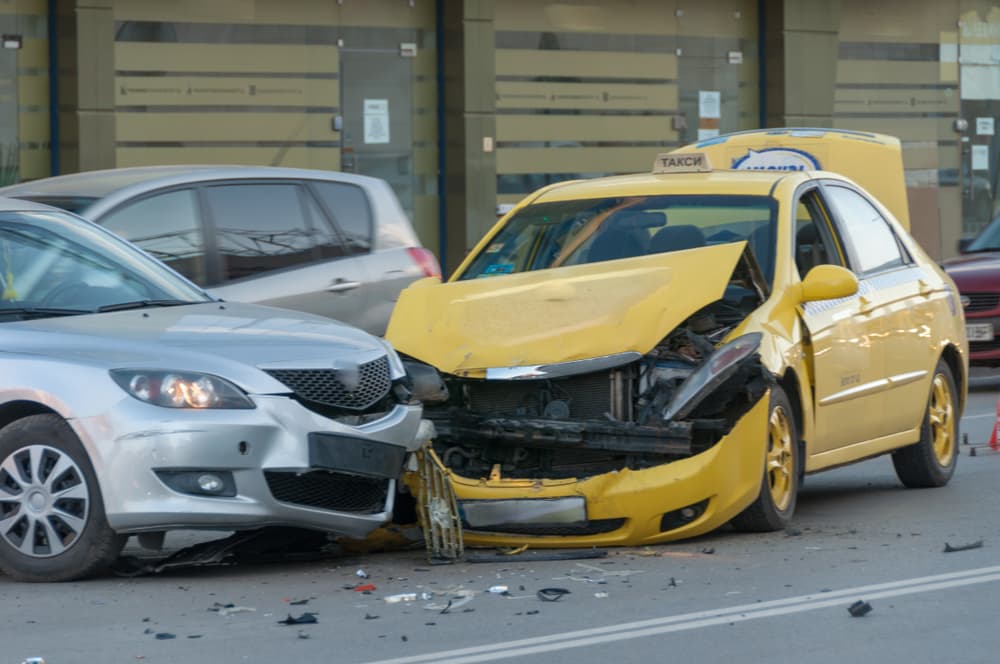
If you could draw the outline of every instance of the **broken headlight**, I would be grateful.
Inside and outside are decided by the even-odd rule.
[[[113,380],[131,396],[143,402],[158,406],[172,408],[209,409],[254,409],[254,404],[242,391],[230,382],[213,375],[193,372],[179,372],[160,370],[116,369],[109,372]]]
[[[685,418],[714,390],[737,372],[742,364],[756,354],[762,341],[762,333],[754,332],[739,337],[715,350],[700,367],[691,374],[679,387],[670,402],[662,412],[662,416],[665,421]]]

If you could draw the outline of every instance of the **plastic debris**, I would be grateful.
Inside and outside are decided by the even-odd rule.
[[[156,633],[154,638],[157,640],[168,640],[177,638],[175,634],[164,632]]]
[[[716,550],[712,547],[706,547],[701,550],[701,553],[708,555],[714,554]]]
[[[373,584],[360,584],[352,588],[356,592],[371,592],[376,590],[376,586]]]
[[[426,601],[432,600],[434,597],[434,593],[432,592],[422,592],[420,595],[420,599]]]
[[[539,599],[552,602],[557,601],[563,597],[564,595],[571,594],[570,590],[562,588],[543,588],[538,590],[536,594]]]
[[[522,562],[561,561],[566,560],[603,558],[608,556],[607,550],[592,549],[544,550],[515,550],[511,552],[482,553],[476,552],[465,553],[464,561],[471,563],[501,563],[510,562],[512,556]]]
[[[307,624],[314,624],[319,622],[314,613],[307,612],[302,614],[298,617],[294,617],[289,613],[286,619],[278,621],[278,624],[290,625]]]
[[[304,599],[291,601],[290,600],[289,605],[305,605],[310,601],[309,598]]]
[[[372,620],[377,619],[380,617],[378,615],[374,615],[366,613],[364,619],[367,620]]]
[[[226,616],[234,614],[241,613],[255,612],[257,610],[253,607],[241,606],[226,606],[228,607],[223,607],[218,610],[219,615]]]
[[[848,606],[848,611],[852,617],[862,617],[872,611],[872,606],[867,601],[858,600],[849,607]]]
[[[435,602],[428,603],[423,607],[427,610],[438,611],[442,613],[446,613],[463,606],[471,601],[475,596],[475,592],[470,590],[462,589],[458,589],[452,592],[441,594],[450,596],[445,603]],[[473,611],[473,609],[464,609],[463,612],[468,612]]]
[[[983,540],[977,540],[968,544],[956,545],[951,545],[946,542],[943,552],[945,553],[958,552],[981,548],[985,545]]]
[[[303,630],[298,630],[297,637],[299,639],[309,639],[310,635],[306,632]]]
[[[594,597],[600,599],[604,599],[609,597],[609,594],[606,592],[596,592],[598,593],[594,593]]]
[[[203,634],[193,634],[186,637],[189,639],[198,639],[202,638]]]
[[[393,595],[387,596],[383,598],[386,603],[396,603],[403,602],[416,601],[417,597],[417,593],[413,592],[414,593],[404,593]]]
[[[40,657],[29,657],[23,660],[22,664],[45,664],[44,658]]]
[[[508,585],[494,585],[489,588],[488,592],[492,594],[505,594],[509,592]]]
[[[369,578],[369,574],[363,569],[358,569],[355,573],[356,576],[363,579],[367,579]]]

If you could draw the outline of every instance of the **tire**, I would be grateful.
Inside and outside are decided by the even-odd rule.
[[[0,570],[15,580],[31,582],[52,582],[76,580],[93,575],[103,570],[116,560],[127,538],[115,533],[107,523],[101,491],[88,456],[78,438],[63,419],[53,414],[38,414],[19,419],[0,430]]]
[[[892,454],[892,461],[899,480],[908,488],[927,488],[945,486],[954,474],[958,457],[959,421],[954,377],[947,363],[939,360],[933,376],[930,393],[921,428],[920,440],[916,443],[899,449]]]
[[[800,449],[797,426],[789,399],[780,386],[774,385],[770,391],[767,437],[767,445],[763,475],[758,496],[745,510],[732,519],[731,523],[736,530],[746,532],[766,532],[786,529],[790,523],[795,509],[801,476]]]

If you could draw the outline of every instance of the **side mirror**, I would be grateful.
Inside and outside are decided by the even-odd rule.
[[[975,238],[968,237],[964,237],[959,239],[958,246],[958,250],[961,255],[967,253],[969,246]]]
[[[857,278],[852,272],[841,266],[823,264],[813,267],[807,274],[802,283],[802,302],[808,302],[841,298],[853,295],[858,291],[859,284]]]

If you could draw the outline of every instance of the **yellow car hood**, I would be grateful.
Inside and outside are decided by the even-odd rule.
[[[647,353],[670,331],[703,306],[721,298],[746,244],[742,242],[641,257],[448,283],[426,280],[417,282],[400,294],[385,337],[401,352],[428,363],[444,373],[481,377],[487,368],[547,364],[598,357],[628,351]]]

